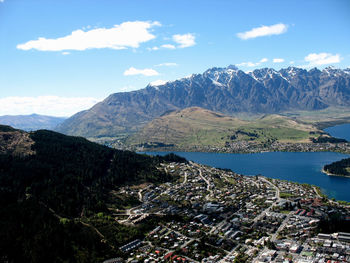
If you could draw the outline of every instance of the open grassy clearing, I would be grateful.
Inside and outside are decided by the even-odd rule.
[[[156,119],[149,123],[139,132],[129,137],[125,142],[129,145],[152,145],[157,147],[175,146],[179,147],[208,146],[222,147],[227,143],[242,141],[246,141],[258,143],[270,143],[275,141],[286,142],[310,142],[310,138],[318,138],[323,132],[310,124],[294,120],[285,116],[277,115],[268,115],[260,117],[257,119],[248,121],[226,116],[222,114],[213,112],[202,108],[195,107],[174,112]]]

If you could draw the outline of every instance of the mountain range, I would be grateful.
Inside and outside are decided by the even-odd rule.
[[[42,129],[53,129],[58,125],[63,122],[66,118],[64,117],[57,117],[34,114],[30,114],[32,115],[8,115],[0,116],[0,124],[4,125],[8,125],[15,128],[27,131],[30,131]]]
[[[350,107],[350,69],[336,69],[329,66],[322,71],[316,68],[308,70],[294,67],[290,67],[277,71],[271,68],[258,69],[247,73],[232,65],[225,68],[219,68],[215,67],[207,70],[202,74],[196,74],[174,81],[169,81],[161,85],[154,85],[150,84],[143,89],[137,91],[116,93],[111,95],[88,110],[77,113],[59,125],[57,131],[67,134],[89,137],[112,137],[122,134],[129,134],[139,130],[152,120],[166,114],[171,111],[184,109],[190,107],[199,107],[228,115],[233,115],[238,113],[265,114],[281,113],[287,111],[308,110],[308,111],[324,109],[331,106]]]

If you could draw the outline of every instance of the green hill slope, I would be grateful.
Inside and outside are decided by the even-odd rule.
[[[125,142],[129,145],[160,147],[167,146],[185,149],[189,147],[198,146],[204,146],[223,147],[227,142],[242,141],[253,141],[259,143],[263,143],[269,141],[290,142],[310,142],[310,138],[318,138],[323,132],[312,125],[302,123],[284,116],[276,115],[267,115],[255,120],[246,121],[235,118],[229,117],[219,113],[197,107],[193,107],[178,111],[174,111],[166,115],[156,119],[147,124],[141,131],[129,137]]]

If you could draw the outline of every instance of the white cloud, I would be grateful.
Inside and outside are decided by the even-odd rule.
[[[133,91],[138,89],[136,87],[131,85],[126,85],[128,86],[124,86],[118,91],[123,92],[128,92]]]
[[[172,36],[173,41],[180,45],[179,46],[179,48],[184,48],[194,46],[196,44],[195,41],[195,36],[193,34],[190,33],[186,34],[182,34],[184,35],[178,34]]]
[[[141,43],[149,41],[155,38],[156,36],[150,33],[150,29],[155,26],[160,26],[160,22],[135,21],[130,22],[125,22],[119,25],[116,25],[111,28],[98,28],[87,31],[84,31],[80,29],[74,31],[69,35],[54,39],[47,39],[43,37],[40,37],[36,40],[32,40],[22,44],[17,45],[17,49],[26,50],[34,49],[42,51],[52,51],[75,50],[83,51],[81,50],[106,48],[115,49],[138,48]]]
[[[313,67],[311,66],[317,66],[329,64],[339,63],[341,60],[341,58],[339,54],[336,54],[334,55],[330,53],[321,53],[315,54],[317,53],[311,53],[304,58],[305,61],[309,63],[307,66]]]
[[[251,29],[252,30],[240,33],[237,33],[237,37],[238,37],[241,39],[245,40],[253,38],[266,36],[283,34],[284,33],[287,31],[288,26],[284,24],[280,23],[278,24],[277,24],[269,26],[263,26]]]
[[[158,47],[157,46],[150,48],[146,48],[151,51],[153,50],[157,50],[161,48],[166,49],[170,49],[185,48],[193,46],[196,44],[194,34],[188,33],[186,34],[177,34],[173,35],[171,39],[176,43],[176,45],[174,44],[166,43],[168,44],[163,44]],[[169,38],[164,38],[164,40],[169,40]]]
[[[283,58],[274,58],[273,61],[273,63],[281,63],[285,61]]]
[[[90,108],[98,102],[102,100],[100,99],[89,97],[69,97],[47,96],[39,96],[37,97],[10,97],[0,98],[0,105],[3,105],[0,108],[0,115],[26,115],[35,113],[38,114],[53,116],[70,116],[80,111],[85,110]]]
[[[260,63],[259,62],[255,63],[251,62],[244,62],[237,64],[237,66],[241,67],[239,66],[248,67],[254,67],[260,65]]]
[[[152,86],[158,86],[163,85],[167,83],[167,81],[161,80],[158,80],[148,83]]]
[[[176,49],[176,47],[174,45],[170,44],[165,44],[161,45],[162,48],[171,49]]]
[[[71,53],[69,52],[65,52],[67,51],[63,52],[62,51],[62,55],[69,55]]]
[[[123,72],[124,76],[140,75],[149,76],[156,76],[160,74],[155,70],[150,68],[142,69],[137,69],[133,67],[131,67]]]
[[[296,62],[293,61],[288,62],[292,65]]]
[[[179,64],[171,62],[166,62],[164,63],[163,63],[155,65],[157,67],[169,67],[176,66]]]
[[[151,48],[147,48],[147,50],[152,51],[159,50],[159,47],[155,46]]]
[[[244,67],[256,67],[262,64],[263,63],[267,62],[268,60],[267,58],[263,58],[258,62],[243,62],[239,64],[235,65],[239,67],[241,66]]]

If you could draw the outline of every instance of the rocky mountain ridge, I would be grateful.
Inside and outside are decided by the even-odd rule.
[[[243,112],[252,113],[280,113],[285,111],[302,110],[318,110],[333,106],[350,107],[350,69],[337,69],[330,67],[320,70],[315,68],[310,70],[295,67],[291,67],[277,71],[270,68],[257,69],[251,72],[247,73],[232,65],[225,68],[210,68],[202,74],[196,74],[177,80],[167,82],[161,85],[154,85],[150,84],[143,89],[137,91],[116,93],[111,95],[88,110],[77,113],[58,126],[57,130],[64,133],[89,137],[115,136],[121,134],[133,133],[141,128],[150,121],[169,111],[182,109],[195,106],[230,115]]]

